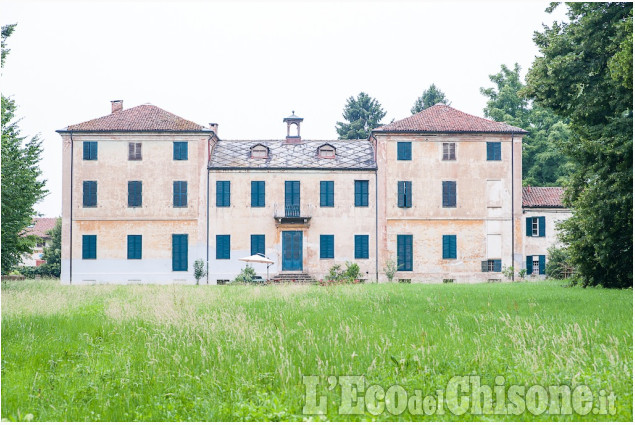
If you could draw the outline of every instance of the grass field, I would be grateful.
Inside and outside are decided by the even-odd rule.
[[[55,282],[29,281],[2,283],[2,418],[17,420],[148,420],[439,420],[631,420],[633,416],[633,291],[565,288],[562,282],[461,285],[370,284],[326,287],[310,286],[251,287],[247,286],[62,286]],[[340,415],[341,386],[329,386],[328,376],[365,375],[368,385],[377,384],[386,389],[398,383],[411,395],[419,388],[425,396],[445,387],[452,376],[479,375],[482,382],[493,386],[496,375],[505,377],[505,385],[588,385],[596,395],[601,389],[616,394],[616,415],[534,415],[528,411],[519,415],[451,415],[419,416],[408,409],[394,417],[386,408],[382,414]],[[305,392],[302,375],[319,375],[318,396],[327,396],[327,413],[319,416],[304,416]]]

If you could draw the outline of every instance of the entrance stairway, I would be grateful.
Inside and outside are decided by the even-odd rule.
[[[310,284],[317,281],[313,277],[305,273],[299,272],[301,273],[295,273],[286,272],[282,273],[279,273],[270,280],[274,283],[283,283],[281,282],[289,283],[306,284]]]

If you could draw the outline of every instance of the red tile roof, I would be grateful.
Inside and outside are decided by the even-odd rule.
[[[35,235],[44,238],[51,237],[46,233],[55,227],[57,218],[48,218],[38,217],[33,219],[33,227],[27,227],[24,232],[24,236],[31,235]]]
[[[564,188],[560,187],[523,187],[522,202],[523,207],[541,207],[562,208],[564,207],[563,202]]]
[[[519,133],[524,134],[528,132],[520,128],[512,126],[502,122],[497,122],[465,113],[446,105],[441,104],[437,104],[411,116],[374,129],[374,131],[381,132],[412,132],[457,133]]]
[[[182,118],[155,106],[150,104],[146,104],[114,112],[109,115],[91,120],[78,124],[68,126],[64,131],[134,131],[199,131],[203,129],[202,126]]]

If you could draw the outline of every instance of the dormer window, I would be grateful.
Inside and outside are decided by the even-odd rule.
[[[318,157],[320,158],[331,159],[335,158],[335,149],[332,145],[327,144],[320,146],[318,149]]]
[[[253,146],[251,149],[251,158],[260,159],[264,159],[268,158],[269,149],[265,146],[261,144],[260,144]]]

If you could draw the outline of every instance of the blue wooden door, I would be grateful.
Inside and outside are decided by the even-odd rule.
[[[302,251],[302,231],[282,231],[282,271],[301,271],[303,262]]]
[[[285,181],[285,217],[300,217],[300,181]]]

